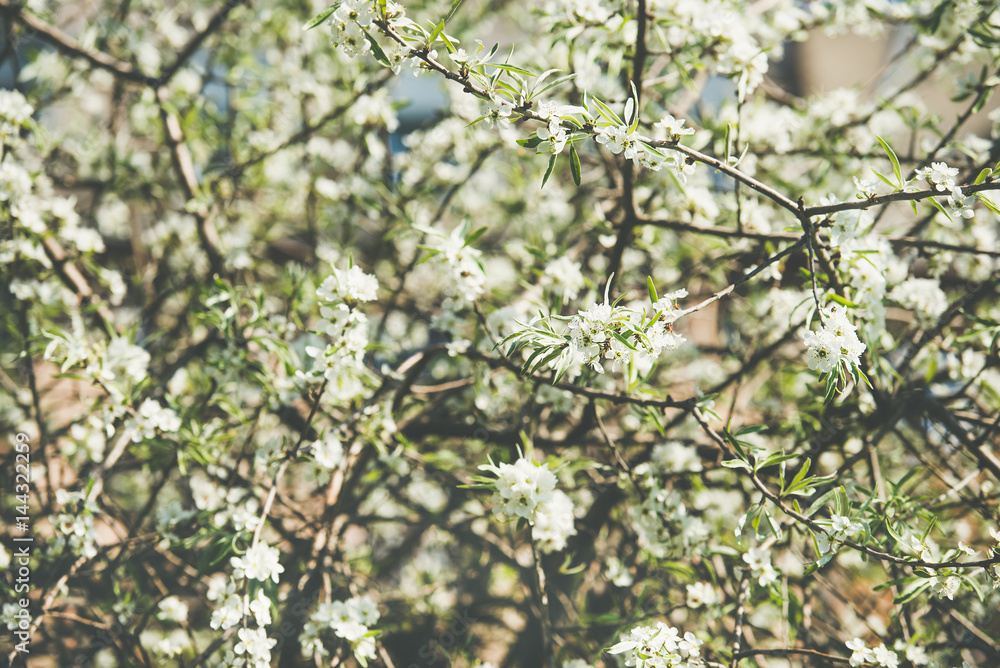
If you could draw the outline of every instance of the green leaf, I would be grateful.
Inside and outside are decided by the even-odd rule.
[[[804,572],[805,575],[809,575],[821,568],[831,561],[837,554],[833,552],[830,552],[814,562],[808,564]]]
[[[890,146],[880,136],[876,135],[877,139],[887,154],[892,164],[895,177],[896,177],[897,187],[902,189],[903,185],[900,164],[898,158]]]
[[[552,172],[555,164],[556,159],[556,155],[552,154],[549,159],[547,168],[542,180],[541,184],[540,189],[544,187]]]
[[[926,19],[929,31],[933,34],[939,29],[945,11],[953,4],[952,0],[944,0],[937,5]]]
[[[497,68],[501,70],[512,72],[533,77],[537,75],[531,71],[521,67],[509,64],[501,64],[490,64],[489,66]]]
[[[647,285],[651,301],[654,304],[658,302],[658,297],[656,289],[651,277],[647,275]]]
[[[885,183],[891,188],[895,190],[899,189],[898,185],[894,183],[880,172],[873,169],[873,173],[881,180]]]
[[[428,39],[428,45],[432,44],[438,37],[442,35],[445,25],[454,15],[465,0],[453,0],[452,4],[448,13],[435,27]],[[445,43],[448,45],[450,52],[454,52],[454,47],[445,35]]]
[[[464,242],[465,245],[468,246],[474,243],[479,240],[488,229],[488,226],[481,226],[465,237]]]
[[[839,295],[831,293],[826,297],[830,301],[834,301],[840,304],[850,308],[857,308],[859,305]]]
[[[738,459],[733,459],[731,460],[725,460],[721,463],[724,467],[732,469],[744,469],[752,472],[752,467],[745,461]]]
[[[432,45],[437,38],[441,35],[444,29],[445,25],[445,21],[443,20],[437,24],[434,29],[430,34],[427,41],[428,45]],[[445,41],[448,46],[451,47],[450,41],[446,39]]]
[[[320,13],[303,26],[303,30],[310,30],[320,25],[328,19],[339,7],[341,3],[338,2]]]
[[[977,193],[974,194],[977,199],[978,199],[993,212],[1000,215],[1000,208],[994,203],[988,197],[982,193]]]
[[[582,181],[582,170],[579,156],[575,146],[571,146],[570,149],[571,171],[573,180],[576,186],[579,187]]]
[[[961,581],[975,592],[980,601],[983,602],[985,597],[984,592],[974,576],[966,576],[961,578]]]
[[[798,458],[800,455],[793,453],[785,453],[780,451],[778,452],[772,453],[763,460],[757,463],[754,468],[757,471],[791,460]]]
[[[554,87],[573,79],[577,76],[575,72],[556,79],[538,90],[533,92],[532,97],[536,98]]]
[[[824,397],[824,405],[827,405],[832,402],[837,388],[837,378],[832,372],[828,377]]]
[[[638,107],[638,94],[636,90],[634,82],[630,81],[632,96],[629,101],[631,103],[626,105],[626,116],[629,116],[630,106],[633,116],[628,129],[628,133],[633,133],[637,129],[639,122],[640,111]]]
[[[988,167],[981,170],[974,182],[975,185],[978,185],[982,183],[992,174],[992,170]]]
[[[803,514],[807,517],[810,517],[820,510],[825,508],[826,503],[837,494],[838,489],[829,490],[817,499],[807,508]]]
[[[779,524],[775,521],[769,512],[765,511],[764,517],[772,533],[777,540],[781,540],[783,533],[781,529]]]
[[[809,480],[806,477],[807,472],[811,465],[811,459],[807,457],[801,467],[787,487],[782,484],[783,495],[788,494],[805,487],[809,484]]]
[[[534,133],[527,138],[521,139],[516,140],[519,145],[528,148],[535,148],[542,143],[542,140],[540,139]]]
[[[599,114],[614,125],[623,126],[625,125],[624,121],[612,110],[598,98],[594,97],[593,99],[598,108]]]
[[[940,202],[938,202],[936,198],[932,197],[928,199],[929,203],[941,213],[946,216],[949,220],[953,220],[952,216],[948,211],[944,209]]]
[[[365,29],[364,34],[372,49],[373,54],[380,63],[385,66],[391,66],[391,63],[381,47],[372,35]]]
[[[465,0],[453,0],[449,12],[443,20],[443,22],[447,22],[451,20],[464,1]]]
[[[912,585],[899,594],[894,600],[894,604],[901,605],[906,603],[914,599],[930,586],[930,582],[926,580],[922,580]]]

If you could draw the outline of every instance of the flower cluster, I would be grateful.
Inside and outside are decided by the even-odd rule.
[[[217,600],[221,602],[213,612],[210,623],[211,628],[225,630],[237,625],[246,617],[252,615],[258,627],[263,628],[272,623],[271,610],[271,602],[262,589],[258,590],[255,597],[237,594],[235,586],[231,580],[226,580],[223,584],[213,587],[214,591],[210,591],[210,600]]]
[[[948,306],[947,297],[941,288],[938,280],[930,278],[924,279],[912,278],[896,286],[889,292],[888,297],[913,311],[919,324],[924,327],[933,325],[946,310]]]
[[[243,556],[233,556],[230,561],[234,569],[234,576],[238,579],[244,578],[262,581],[272,580],[276,584],[279,580],[279,575],[284,571],[284,567],[279,563],[280,551],[276,548],[271,547],[262,542],[258,542],[249,548]]]
[[[353,307],[361,302],[366,302],[374,300],[379,286],[378,281],[374,276],[365,273],[357,266],[352,264],[346,271],[334,267],[333,274],[325,279],[316,292],[319,298],[328,302],[336,302],[338,298]]]
[[[897,668],[899,664],[899,660],[897,655],[894,651],[890,650],[883,643],[876,647],[870,649],[861,638],[856,638],[846,643],[847,648],[853,651],[849,661],[851,666],[859,666],[873,663],[884,668]]]
[[[12,142],[16,144],[20,141],[20,130],[29,124],[34,110],[21,93],[15,90],[0,89],[0,143]]]
[[[614,372],[620,367],[631,368],[636,365],[647,368],[663,351],[678,347],[685,339],[673,331],[672,324],[677,318],[674,301],[687,295],[687,291],[683,289],[663,296],[647,311],[607,303],[597,303],[573,317],[568,326],[571,334],[569,351],[576,363],[588,365],[600,374],[605,371],[601,360],[611,360]]]
[[[665,167],[676,176],[682,184],[687,182],[687,176],[694,172],[694,164],[688,161],[679,153],[667,149],[655,148],[650,144],[651,138],[637,132],[635,125],[627,126],[616,118],[613,122],[598,126],[596,141],[603,145],[616,155],[621,154],[637,166],[642,166],[653,171],[659,171]],[[654,125],[661,135],[666,134],[666,141],[679,142],[681,136],[695,133],[693,129],[683,127],[685,121],[668,114]]]
[[[944,162],[933,162],[930,167],[924,167],[917,170],[914,177],[919,180],[927,180],[934,189],[940,191],[953,191],[955,187],[954,177],[960,173],[957,168],[950,167]]]
[[[989,530],[992,538],[996,541],[996,545],[988,549],[988,554],[991,559],[997,554],[1000,553],[1000,530],[990,527]],[[1000,588],[1000,563],[994,563],[990,569],[989,574],[992,579],[992,585],[994,589]]]
[[[508,356],[518,347],[530,349],[523,373],[533,373],[549,367],[555,371],[554,383],[567,373],[572,377],[578,375],[582,368],[588,366],[598,373],[605,373],[605,361],[611,361],[613,370],[623,369],[627,382],[632,383],[642,374],[648,373],[656,359],[665,351],[676,348],[686,339],[673,330],[672,325],[681,314],[675,300],[688,295],[683,289],[656,299],[649,305],[609,303],[607,293],[603,303],[597,303],[573,316],[541,316],[507,336],[500,344],[512,343]],[[555,321],[567,323],[564,331],[556,330]]]
[[[367,666],[367,661],[376,657],[375,634],[371,629],[381,617],[376,604],[370,597],[362,596],[342,601],[335,601],[331,603],[321,603],[307,621],[299,638],[302,648],[303,657],[326,657],[330,652],[323,643],[322,634],[326,631],[332,631],[335,636],[350,643],[356,658],[363,666]]]
[[[718,601],[716,590],[709,582],[697,582],[695,583],[686,585],[686,603],[688,607],[693,609],[703,606],[701,605],[710,606],[715,605]]]
[[[244,627],[237,630],[238,641],[232,650],[237,655],[247,654],[247,668],[269,668],[271,660],[271,649],[277,644],[277,640],[268,637],[265,628],[250,628]]]
[[[624,654],[626,659],[625,666],[640,668],[699,668],[706,665],[700,656],[700,649],[704,642],[688,631],[682,635],[677,628],[668,626],[662,622],[657,622],[655,626],[641,626],[631,629],[617,644],[605,650],[610,654]]]
[[[373,22],[382,15],[383,10],[370,0],[344,0],[329,17],[331,36],[331,44],[351,59],[371,53],[374,37]],[[410,65],[414,76],[421,74],[420,60],[411,56],[411,51],[408,47],[396,44],[390,46],[377,48],[376,53],[381,52],[379,60],[383,65],[390,68],[394,74],[399,74],[404,61]],[[384,3],[384,17],[394,23],[400,24],[407,23],[403,6],[390,0]],[[427,56],[433,59],[437,57],[437,51],[431,50]]]
[[[585,284],[580,263],[565,256],[561,256],[546,265],[542,277],[541,284],[549,288],[554,295],[560,298],[562,305],[577,297]]]
[[[320,466],[329,469],[334,469],[340,466],[344,458],[344,451],[343,446],[339,439],[330,432],[324,438],[314,441],[312,445],[312,453],[315,460]]]
[[[141,442],[153,438],[158,431],[170,433],[179,431],[182,422],[173,409],[161,406],[156,400],[146,398],[136,411],[132,426],[131,437],[134,442]]]
[[[447,294],[456,302],[455,306],[473,302],[481,296],[485,289],[486,275],[480,259],[481,251],[469,245],[467,238],[468,227],[464,224],[456,227],[448,236],[434,230],[429,230],[429,238],[428,249],[435,255],[435,260],[447,270],[449,275]]]
[[[565,549],[567,537],[576,534],[572,500],[562,491],[555,489],[556,477],[546,464],[539,464],[521,456],[513,465],[505,463],[481,465],[479,469],[488,471],[498,476],[494,481],[493,510],[496,515],[526,519],[532,526],[532,536],[544,553]]]
[[[771,563],[771,553],[770,549],[764,549],[755,547],[751,547],[742,557],[751,570],[752,576],[756,578],[760,586],[767,586],[778,580],[778,574]]]
[[[67,552],[77,556],[83,556],[89,559],[95,557],[98,552],[98,536],[94,523],[94,517],[100,511],[96,502],[87,500],[83,492],[70,492],[59,488],[56,492],[56,501],[62,508],[60,513],[50,517],[50,521],[56,529],[56,533],[51,540],[50,547],[53,555],[61,555]]]
[[[709,537],[709,528],[701,518],[691,514],[678,492],[674,490],[661,489],[655,482],[643,503],[629,508],[629,516],[638,538],[638,545],[657,558],[678,558],[689,557],[702,550]]]
[[[370,52],[370,45],[366,37],[367,29],[375,15],[371,0],[345,0],[334,13],[330,22],[331,30],[331,42],[333,46],[339,48],[350,58],[360,55],[364,55]]]
[[[310,369],[297,371],[296,378],[306,382],[317,382],[326,378],[331,395],[338,400],[350,400],[362,392],[368,371],[362,362],[369,343],[368,322],[367,316],[356,308],[359,303],[374,300],[379,283],[375,277],[364,273],[356,266],[352,265],[346,270],[334,269],[333,275],[327,277],[315,292],[321,300],[320,313],[322,320],[316,331],[330,339],[325,348],[311,345],[305,346],[305,353],[314,360]]]
[[[816,536],[819,549],[821,554],[825,554],[832,549],[837,550],[841,544],[847,540],[851,540],[865,529],[861,522],[855,521],[848,517],[833,512],[830,521],[818,521],[823,526],[828,527],[826,534]]]
[[[938,575],[932,576],[929,580],[932,590],[938,597],[953,600],[961,586],[962,580],[956,575],[947,575],[943,573],[939,573]]]
[[[844,310],[836,305],[823,311],[823,323],[820,330],[806,332],[803,337],[807,350],[808,367],[812,370],[818,370],[821,375],[842,371],[854,373],[860,363],[860,357],[867,345],[860,341],[856,332],[857,328],[848,321]]]

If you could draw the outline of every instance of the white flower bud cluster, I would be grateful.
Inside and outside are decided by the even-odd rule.
[[[938,280],[930,278],[924,279],[912,278],[898,285],[887,296],[914,312],[918,322],[923,326],[933,325],[946,310],[948,306],[947,297],[941,288]]]
[[[472,303],[482,295],[485,289],[486,276],[479,259],[483,252],[466,244],[464,226],[459,226],[450,235],[434,234],[429,240],[429,247],[437,252],[436,260],[450,272],[451,278],[448,282],[448,295],[462,303]]]
[[[330,652],[323,643],[322,634],[326,631],[332,631],[336,637],[346,640],[351,644],[356,658],[365,666],[367,660],[376,658],[376,647],[373,633],[370,629],[378,622],[380,615],[375,601],[366,595],[342,601],[335,601],[331,603],[320,603],[305,625],[299,639],[302,649],[303,656],[311,658],[327,656]]]
[[[930,185],[935,189],[939,191],[952,191],[955,187],[954,177],[960,173],[957,168],[950,167],[944,162],[933,162],[930,167],[926,167],[918,169],[915,174],[915,178],[919,180],[927,180]]]
[[[657,558],[680,558],[692,556],[700,551],[707,541],[709,534],[709,528],[699,516],[691,515],[677,491],[660,489],[655,483],[642,505],[630,507],[629,514],[633,528],[636,532],[639,546]]]
[[[334,268],[334,274],[327,277],[317,290],[317,296],[326,301],[335,302],[338,298],[352,305],[362,302],[373,301],[377,297],[378,281],[374,276],[364,273],[356,264],[345,270]]]
[[[0,143],[12,143],[16,144],[20,142],[20,129],[28,125],[34,110],[21,93],[15,90],[0,89]]]
[[[368,322],[367,316],[356,308],[359,303],[371,301],[377,297],[378,280],[353,265],[346,270],[334,269],[333,275],[327,277],[316,291],[317,295],[323,302],[320,308],[320,314],[323,320],[317,328],[320,333],[329,337],[330,342],[325,348],[309,345],[305,347],[305,354],[314,360],[310,369],[295,373],[298,379],[308,382],[315,382],[323,378],[327,379],[330,396],[339,401],[348,401],[362,393],[367,372],[363,362],[365,352],[369,343]]]
[[[284,567],[279,563],[280,557],[280,551],[276,548],[271,547],[262,542],[258,542],[247,550],[242,556],[235,556],[231,558],[230,562],[234,569],[234,576],[238,579],[244,578],[262,581],[272,580],[275,584],[279,582],[279,575],[284,571]]]
[[[897,654],[886,647],[884,642],[877,647],[869,648],[861,638],[855,638],[845,644],[853,653],[849,660],[851,666],[859,666],[873,663],[884,668],[897,668],[899,665],[899,660]]]
[[[991,527],[989,529],[991,536],[996,542],[996,546],[988,548],[988,555],[991,559],[998,553],[1000,553],[1000,530]],[[992,583],[993,589],[1000,588],[1000,563],[994,563],[991,567],[988,573],[992,579]]]
[[[857,327],[848,322],[845,311],[837,306],[824,310],[825,320],[820,330],[807,332],[802,339],[808,348],[807,355],[808,365],[811,370],[818,370],[823,375],[833,372],[843,364],[848,372],[859,365],[861,353],[866,349],[866,344],[860,341],[856,333]]]
[[[181,425],[181,420],[172,409],[162,406],[156,401],[147,397],[139,407],[132,422],[132,441],[137,443],[154,437],[158,431],[170,433],[177,432]]]
[[[239,640],[233,649],[236,655],[247,654],[246,668],[269,668],[271,660],[271,650],[277,643],[276,639],[268,638],[265,628],[244,628],[238,630],[237,635]]]
[[[767,586],[778,580],[778,574],[771,562],[771,553],[770,549],[751,547],[743,556],[743,560],[747,563],[751,571],[752,576],[756,578],[760,586]]]
[[[675,668],[699,668],[706,665],[700,656],[700,649],[704,642],[689,631],[681,635],[680,630],[658,621],[655,626],[640,626],[632,629],[616,644],[605,651],[610,654],[625,654],[625,666],[639,668],[664,668],[668,666]]]
[[[673,331],[672,324],[676,318],[674,300],[687,296],[687,290],[682,290],[662,296],[648,311],[605,303],[596,303],[590,308],[580,312],[569,323],[571,338],[566,355],[577,365],[589,365],[600,374],[605,371],[601,360],[611,360],[614,372],[622,365],[630,369],[636,362],[640,366],[649,366],[665,350],[677,348],[686,339]]]
[[[555,489],[557,476],[548,469],[548,464],[539,464],[522,457],[513,464],[483,465],[478,468],[497,474],[493,499],[493,510],[496,515],[523,518],[533,525],[532,536],[542,551],[547,553],[564,549],[568,538],[576,533],[572,501],[564,492]]]
[[[864,528],[862,524],[848,517],[834,513],[829,521],[818,521],[822,525],[828,528],[826,534],[816,536],[821,554],[826,554],[832,549],[836,551],[845,540],[853,540]]]

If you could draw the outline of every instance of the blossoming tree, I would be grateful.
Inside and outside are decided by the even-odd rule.
[[[0,59],[0,234],[2,390],[4,489],[3,651],[13,665],[104,666],[540,666],[546,668],[701,666],[995,666],[1000,664],[1000,243],[1000,116],[988,104],[1000,78],[1000,7],[993,1],[548,0],[539,3],[251,2],[0,2],[4,41]],[[810,91],[793,70],[808,45],[850,32],[888,48],[879,73],[850,87]]]

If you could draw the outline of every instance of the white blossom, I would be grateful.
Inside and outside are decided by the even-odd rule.
[[[912,278],[898,285],[887,296],[913,311],[922,327],[934,324],[947,309],[948,305],[947,298],[940,285],[938,280],[929,278],[925,279]]]
[[[280,553],[278,549],[269,546],[261,541],[249,548],[243,556],[235,556],[230,559],[237,578],[245,578],[263,581],[270,579],[276,584],[279,580],[279,575],[284,571],[284,567],[279,563]]]

